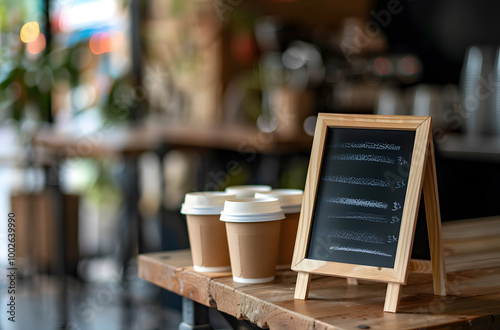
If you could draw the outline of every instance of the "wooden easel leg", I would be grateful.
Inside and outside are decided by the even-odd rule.
[[[384,312],[387,312],[396,313],[399,303],[402,286],[401,284],[393,283],[388,283],[384,307]]]
[[[424,173],[423,188],[425,206],[430,247],[432,269],[434,289],[434,294],[437,295],[446,296],[446,275],[443,251],[441,228],[441,223],[440,210],[438,196],[437,179],[432,134],[429,139],[429,152],[426,161]]]
[[[294,299],[300,299],[304,300],[308,298],[309,291],[311,278],[311,273],[299,272],[297,276],[296,286],[295,290]]]

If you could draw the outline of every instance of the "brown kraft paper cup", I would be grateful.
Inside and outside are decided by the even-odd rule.
[[[279,238],[281,227],[281,221],[265,221],[263,222],[226,222],[227,235],[230,252],[231,265],[233,276],[238,282],[247,283],[260,283],[272,281],[274,279],[278,254]]]
[[[220,215],[186,215],[190,244],[194,267],[196,271],[207,272],[221,272],[230,270],[230,261],[225,224],[219,220]]]
[[[299,221],[300,213],[285,213],[285,219],[281,221],[281,229],[279,245],[277,265],[276,269],[289,269],[291,266],[295,244],[298,226]]]

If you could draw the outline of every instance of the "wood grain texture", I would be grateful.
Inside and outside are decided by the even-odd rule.
[[[443,247],[445,259],[446,271],[451,272],[488,267],[496,267],[500,266],[500,225],[499,216],[475,219],[446,222],[442,224]]]
[[[419,273],[430,274],[432,273],[432,268],[431,261],[429,260],[425,260],[411,259],[409,263],[409,272]]]
[[[407,187],[404,207],[402,217],[398,245],[394,267],[398,277],[399,283],[405,283],[408,275],[408,266],[412,249],[420,202],[420,198],[422,194],[422,187],[424,176],[424,168],[426,160],[429,140],[429,135],[431,127],[431,118],[427,117],[416,130],[413,153]]]
[[[343,127],[362,128],[398,129],[403,130],[415,130],[429,117],[423,116],[403,116],[381,115],[368,115],[346,114],[319,114],[318,118],[324,121],[327,126]]]
[[[310,159],[305,185],[304,192],[299,221],[294,252],[292,260],[292,269],[306,257],[312,223],[312,219],[314,210],[314,202],[316,199],[316,188],[319,180],[319,176],[323,155],[322,150],[323,150],[326,137],[327,127],[326,123],[322,119],[318,118],[315,130]]]
[[[309,290],[310,289],[311,275],[310,273],[303,272],[299,272],[297,275],[295,290],[294,298],[296,299],[300,299],[304,300],[308,298]]]
[[[358,285],[359,283],[357,279],[353,278],[347,278],[347,284],[350,285]]]
[[[465,220],[454,221],[445,223],[447,230],[443,232],[443,238],[447,244],[453,240],[465,240],[470,239],[476,242],[478,237],[482,237],[481,242],[487,237],[496,237],[500,236],[500,227],[498,224],[498,216],[492,216],[494,217],[489,217]]]
[[[264,328],[279,329],[358,329],[362,326],[383,330],[400,329],[500,329],[500,265],[492,267],[483,264],[481,268],[454,271],[448,261],[454,258],[454,268],[458,269],[469,268],[469,257],[481,258],[482,251],[470,253],[462,250],[447,257],[447,296],[437,296],[433,294],[432,276],[428,274],[409,273],[407,284],[401,292],[398,313],[384,313],[383,308],[387,284],[361,280],[358,285],[347,285],[345,278],[311,275],[309,300],[294,300],[294,295],[297,273],[290,270],[277,272],[276,279],[272,282],[261,284],[242,284],[234,282],[228,273],[218,275],[197,273],[193,269],[189,250],[155,253],[139,256],[139,276],[144,279],[171,291],[234,316],[240,319],[246,319]],[[450,246],[454,240],[447,241],[446,237],[457,237],[461,227],[453,223],[443,223],[444,244]],[[488,226],[500,227],[500,216],[487,222]],[[477,232],[486,232],[488,227],[484,227]],[[474,226],[474,221],[470,221],[470,226]],[[482,240],[481,234],[476,240]]]
[[[386,297],[385,299],[384,308],[384,312],[387,312],[396,313],[399,305],[401,292],[402,290],[402,286],[401,284],[393,283],[389,283],[387,287]]]
[[[424,173],[423,193],[424,197],[428,233],[429,239],[434,289],[436,295],[446,296],[446,272],[445,267],[443,246],[442,242],[441,217],[438,192],[434,150],[432,137],[432,133],[429,132],[428,150]]]

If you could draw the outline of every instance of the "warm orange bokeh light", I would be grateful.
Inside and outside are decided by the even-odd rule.
[[[40,29],[39,24],[35,21],[31,22],[28,22],[23,25],[20,31],[20,37],[22,42],[27,43],[33,42],[33,41],[37,39],[40,33]]]
[[[46,45],[46,39],[44,34],[40,33],[37,38],[33,41],[29,43],[28,43],[26,48],[29,53],[33,54],[37,54],[41,52],[45,49]]]
[[[94,34],[89,41],[89,45],[91,50],[93,54],[101,54],[114,51],[118,49],[122,45],[123,41],[123,33],[116,31],[112,32],[103,32]]]

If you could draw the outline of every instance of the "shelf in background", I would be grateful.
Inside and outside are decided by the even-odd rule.
[[[447,133],[444,136],[436,141],[436,148],[443,157],[466,160],[500,162],[500,137],[492,136],[477,136],[453,133]]]

